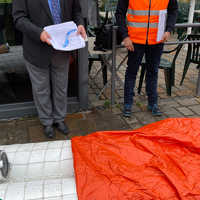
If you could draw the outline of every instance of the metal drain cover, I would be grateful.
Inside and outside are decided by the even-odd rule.
[[[0,150],[0,170],[3,177],[6,178],[8,176],[9,168],[9,164],[7,156],[5,152]]]

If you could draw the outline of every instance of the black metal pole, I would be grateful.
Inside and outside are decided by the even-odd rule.
[[[112,67],[111,82],[111,106],[113,106],[115,102],[115,86],[116,70],[116,42],[117,28],[118,28],[117,26],[113,26],[112,31]]]

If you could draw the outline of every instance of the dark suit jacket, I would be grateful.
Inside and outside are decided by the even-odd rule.
[[[51,56],[54,51],[53,48],[40,40],[40,35],[44,27],[53,24],[53,21],[49,7],[48,0],[13,0],[13,11],[12,11],[15,27],[23,33],[23,54],[26,60],[32,64],[39,67],[44,67],[49,65]],[[74,21],[78,25],[83,24],[83,20],[81,14],[81,10],[79,0],[60,0],[60,2],[62,17],[61,15],[62,22],[70,21]]]

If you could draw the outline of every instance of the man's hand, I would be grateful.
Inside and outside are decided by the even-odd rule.
[[[78,28],[77,34],[79,34],[84,38],[82,39],[86,39],[86,33],[85,29],[83,25],[79,25]]]
[[[43,42],[48,43],[46,44],[51,45],[50,39],[51,39],[50,35],[45,31],[41,31],[43,32],[40,34],[40,40]]]
[[[129,37],[127,37],[122,41],[124,42],[122,42],[125,47],[130,51],[134,51],[134,47],[132,42]]]
[[[171,34],[169,33],[171,32],[165,32],[162,39],[162,42],[167,42],[169,39]]]

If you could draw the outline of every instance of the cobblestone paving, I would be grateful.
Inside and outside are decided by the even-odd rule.
[[[101,71],[95,80],[89,78],[89,93],[90,109],[86,112],[69,114],[66,119],[71,131],[67,137],[57,132],[56,136],[56,140],[69,139],[75,136],[88,134],[96,131],[111,130],[129,130],[138,128],[147,124],[171,117],[182,117],[186,118],[191,117],[200,117],[200,98],[196,96],[196,84],[198,72],[195,65],[191,64],[188,71],[182,86],[179,84],[181,79],[186,53],[186,48],[183,48],[178,57],[176,64],[175,85],[172,89],[172,96],[167,96],[165,87],[164,70],[159,71],[158,91],[159,97],[159,105],[164,115],[160,117],[153,117],[150,112],[148,112],[146,108],[147,100],[145,93],[145,84],[143,84],[141,95],[135,94],[132,117],[128,119],[123,118],[122,114],[123,102],[123,86],[120,81],[116,81],[116,87],[115,96],[116,104],[111,107],[110,104],[110,85],[106,88],[101,96],[97,98],[99,91],[103,86]],[[43,129],[37,117],[33,117],[31,118],[27,118],[5,121],[0,121],[0,145],[18,143],[36,142],[47,141],[43,134]],[[126,61],[120,68],[117,73],[123,82],[126,68]],[[117,64],[126,54],[126,50],[122,49],[118,49]],[[100,65],[97,61],[92,66],[91,74],[90,78],[94,76],[95,72],[99,69]],[[174,56],[164,55],[166,58],[170,59]],[[108,80],[111,74],[108,72]],[[138,79],[136,84],[138,86]],[[168,46],[167,48],[173,48]]]

